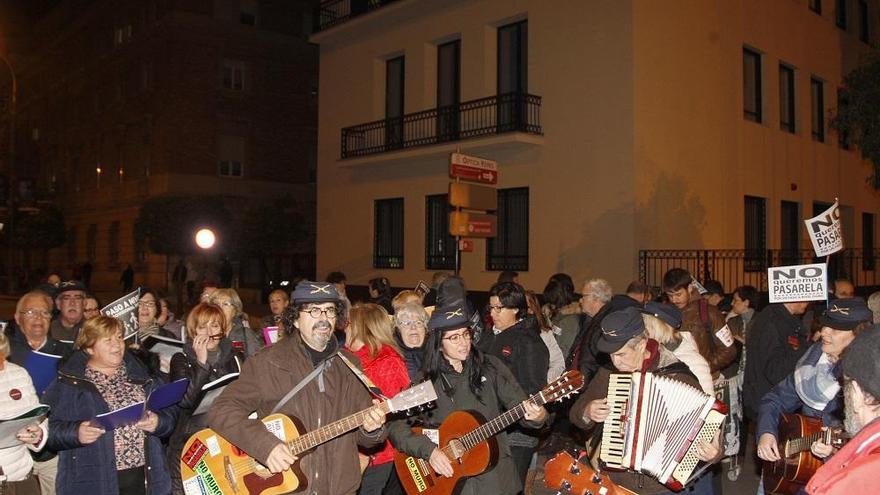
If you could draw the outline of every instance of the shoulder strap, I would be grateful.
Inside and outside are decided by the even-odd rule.
[[[710,333],[712,332],[711,323],[709,316],[708,303],[706,300],[701,298],[699,301],[699,313],[701,321],[706,331]]]
[[[283,397],[279,401],[271,411],[270,414],[273,414],[277,412],[288,402],[306,385],[316,377],[323,372],[329,362],[337,353],[334,353],[314,368],[314,370],[307,375],[298,383]]]

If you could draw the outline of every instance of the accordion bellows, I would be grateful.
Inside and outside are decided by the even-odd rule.
[[[607,399],[610,411],[603,428],[600,456],[608,468],[627,469],[647,474],[673,490],[678,491],[686,485],[698,462],[696,454],[696,440],[711,441],[720,428],[727,411],[725,405],[694,387],[671,378],[647,373],[611,373]]]

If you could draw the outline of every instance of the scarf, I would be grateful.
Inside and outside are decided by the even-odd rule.
[[[838,393],[841,387],[835,371],[835,364],[830,361],[829,356],[821,351],[821,345],[814,345],[800,360],[795,368],[794,377],[796,392],[804,404],[818,411],[823,411],[827,405]]]

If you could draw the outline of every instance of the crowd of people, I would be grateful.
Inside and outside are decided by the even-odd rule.
[[[684,268],[667,271],[658,289],[636,281],[617,294],[606,280],[593,277],[579,286],[564,272],[551,276],[541,292],[525,289],[514,272],[501,272],[483,307],[475,305],[462,277],[438,272],[429,288],[395,291],[385,276],[370,280],[367,300],[350,301],[344,273],[332,272],[323,282],[301,281],[289,292],[279,288],[268,295],[268,314],[261,319],[248,317],[236,290],[208,284],[182,321],[175,318],[162,294],[142,287],[131,339],[121,321],[100,314],[100,303],[80,281],[51,281],[19,297],[12,320],[0,338],[0,419],[12,419],[44,403],[49,413],[18,429],[13,447],[0,448],[0,493],[43,494],[184,494],[187,482],[179,464],[186,442],[194,433],[209,427],[275,474],[295,467],[311,494],[404,494],[404,483],[393,466],[396,452],[421,460],[440,476],[455,477],[461,455],[439,444],[435,432],[460,410],[489,420],[520,406],[522,418],[497,434],[497,460],[488,470],[462,480],[459,494],[522,494],[539,454],[574,446],[595,452],[611,410],[608,396],[611,374],[648,371],[723,400],[728,411],[724,425],[714,437],[695,440],[697,459],[706,465],[680,493],[716,494],[722,459],[753,455],[772,463],[786,454],[779,449],[780,417],[791,412],[821,419],[826,427],[842,426],[852,438],[844,447],[818,440],[810,445],[811,454],[825,463],[802,489],[809,494],[843,493],[871,486],[880,461],[880,292],[862,300],[849,280],[836,280],[828,301],[763,304],[757,288],[743,285],[727,294],[717,281],[698,282]],[[301,454],[266,428],[261,419],[276,412],[296,418],[303,433],[363,411],[360,426]],[[178,404],[144,413],[138,421],[109,429],[95,417],[146,400],[160,385],[188,378],[187,390]],[[387,414],[373,405],[425,380],[438,392],[436,402],[414,414]],[[586,382],[582,392],[568,401],[541,406],[528,399],[568,370],[580,371]],[[611,481],[638,494],[675,493],[644,472],[608,472]],[[238,373],[204,414],[200,409],[205,384]],[[153,335],[182,343],[179,353],[159,356],[142,344]],[[32,367],[33,354],[58,358],[57,372],[47,379]],[[746,450],[748,431],[755,433],[756,452]],[[277,341],[268,340],[267,328],[277,329]]]

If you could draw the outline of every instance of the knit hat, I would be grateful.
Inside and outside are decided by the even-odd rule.
[[[340,300],[334,284],[326,282],[302,281],[296,285],[291,298],[294,305],[310,303],[336,302]]]
[[[880,325],[874,325],[859,333],[847,347],[842,359],[842,367],[844,375],[856,381],[862,390],[870,394],[876,399],[880,399]]]
[[[465,307],[453,305],[435,309],[432,313],[428,325],[428,329],[432,331],[443,331],[464,328],[470,328],[470,321]]]
[[[601,322],[601,327],[602,333],[597,343],[597,349],[601,352],[609,354],[616,352],[631,339],[636,336],[644,333],[645,329],[640,308],[636,307],[628,307],[622,310],[611,313],[604,317]]]
[[[866,322],[872,322],[873,318],[873,314],[868,308],[864,300],[860,298],[847,298],[832,301],[819,318],[820,324],[824,327],[829,327],[836,330],[852,330],[860,324]]]

